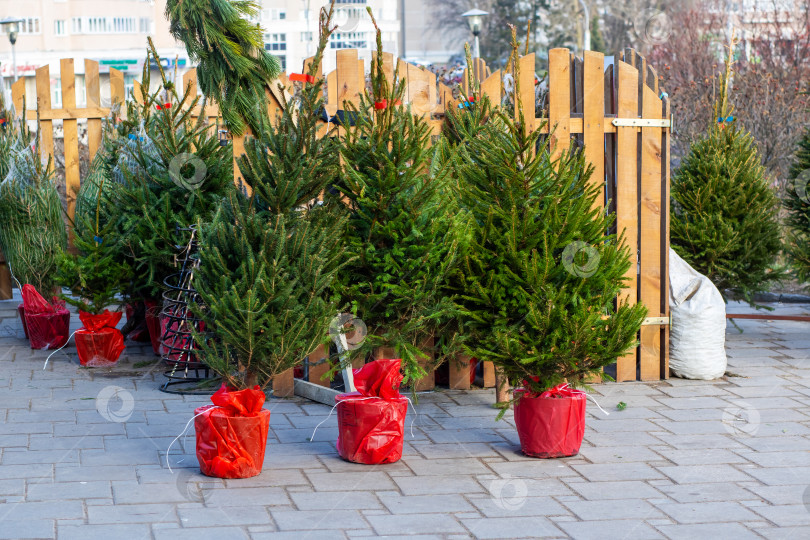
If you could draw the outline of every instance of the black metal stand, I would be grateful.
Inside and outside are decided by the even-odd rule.
[[[205,382],[216,380],[206,365],[196,360],[195,347],[195,334],[204,331],[204,323],[189,310],[189,303],[198,300],[198,296],[193,286],[193,271],[199,264],[196,227],[178,228],[178,233],[189,232],[190,236],[187,246],[177,246],[180,251],[178,258],[180,272],[167,277],[164,281],[167,290],[163,294],[163,309],[160,316],[165,323],[165,328],[161,337],[162,360],[172,368],[163,374],[168,380],[159,388],[164,392],[178,394],[211,394],[213,389],[205,387]]]

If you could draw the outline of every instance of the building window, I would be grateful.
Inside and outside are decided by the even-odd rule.
[[[367,33],[363,32],[347,32],[343,33],[339,32],[335,32],[330,40],[330,49],[358,49],[369,48],[368,44]]]
[[[75,34],[79,34],[83,33],[82,18],[80,17],[75,17],[71,19],[72,27],[72,33]]]
[[[286,55],[274,56],[276,55],[273,56],[279,60],[279,64],[281,68],[282,72],[286,73],[287,65]]]
[[[264,35],[265,49],[269,51],[287,51],[286,34],[268,33]]]
[[[40,18],[36,17],[37,18],[25,18],[19,23],[19,27],[18,34],[40,34]]]
[[[54,31],[55,35],[59,36],[63,36],[66,34],[65,29],[65,21],[63,20],[54,20]]]
[[[139,32],[146,34],[151,33],[151,19],[143,17],[139,19]]]
[[[301,35],[301,41],[305,42],[309,42],[313,41],[313,32],[302,32]]]

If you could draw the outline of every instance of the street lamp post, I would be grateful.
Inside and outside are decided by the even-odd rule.
[[[10,17],[0,20],[0,25],[8,34],[9,40],[11,44],[12,52],[13,82],[17,81],[16,49],[15,46],[19,30],[19,24],[25,20],[21,18]]]
[[[483,18],[490,14],[487,12],[476,8],[463,13],[461,16],[467,19],[471,31],[474,36],[474,42],[472,54],[472,58],[480,58],[480,50],[479,35],[482,29],[483,23]]]
[[[591,50],[590,20],[590,13],[589,8],[585,0],[578,0],[582,8],[584,17],[583,40],[584,45],[583,50]]]

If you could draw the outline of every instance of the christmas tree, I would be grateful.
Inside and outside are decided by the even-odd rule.
[[[185,227],[211,219],[223,198],[236,191],[233,181],[232,151],[228,146],[222,146],[202,115],[194,121],[188,112],[204,102],[188,90],[180,97],[161,69],[162,88],[151,94],[144,93],[144,101],[136,113],[143,125],[119,151],[127,158],[117,162],[125,182],[111,191],[109,211],[117,216],[117,234],[121,240],[122,251],[133,267],[133,282],[126,292],[130,298],[139,299],[159,297],[165,278],[176,271],[174,264],[177,227]],[[160,66],[159,59],[153,47],[150,57]],[[148,88],[148,77],[145,73],[144,88]]]
[[[448,271],[455,261],[454,224],[445,204],[447,181],[431,169],[430,128],[426,120],[401,105],[405,81],[396,74],[393,81],[388,81],[383,70],[381,34],[377,31],[377,54],[371,65],[372,92],[362,96],[358,107],[351,107],[354,124],[345,126],[346,134],[341,151],[343,162],[342,175],[338,187],[349,208],[350,217],[346,240],[348,252],[353,258],[338,280],[336,290],[368,328],[368,337],[352,354],[364,356],[381,347],[393,349],[401,359],[406,382],[425,376],[426,352],[431,352],[430,340],[436,336],[437,329],[453,311],[453,302],[441,293]]]
[[[22,285],[27,284],[33,285],[46,299],[50,299],[57,284],[56,273],[57,256],[67,247],[67,236],[62,214],[63,209],[50,159],[44,163],[40,156],[39,130],[36,137],[29,131],[23,118],[18,124],[8,117],[3,133],[4,144],[0,145],[8,154],[3,157],[5,162],[2,168],[7,168],[7,175],[0,182],[0,247],[16,280]]]
[[[462,208],[466,216],[467,247],[456,276],[462,291],[459,297],[468,353],[482,361],[493,361],[512,385],[528,385],[532,391],[541,392],[565,381],[574,386],[582,383],[584,377],[615,360],[636,345],[636,335],[646,314],[645,307],[616,301],[626,280],[623,276],[630,267],[629,251],[622,238],[605,234],[616,218],[594,207],[601,190],[589,184],[591,173],[581,152],[574,150],[555,160],[539,131],[524,130],[524,112],[518,101],[512,110],[498,108],[480,136],[467,140],[454,159]],[[516,38],[511,63],[513,73],[517,72],[517,47]]]
[[[131,269],[128,263],[120,257],[119,239],[115,236],[115,224],[112,222],[102,223],[102,206],[106,186],[112,183],[103,172],[104,166],[103,154],[98,154],[92,164],[88,182],[83,186],[82,207],[78,206],[73,226],[73,241],[78,254],[61,253],[57,261],[59,283],[70,289],[73,297],[61,295],[66,302],[77,307],[81,310],[93,314],[100,314],[107,308],[116,303],[117,296],[127,285],[131,277]],[[91,188],[96,190],[95,196],[90,196],[86,191]],[[89,202],[95,202],[95,209],[89,208]]]
[[[729,98],[733,60],[730,48],[724,75],[720,78],[720,97],[715,105],[715,113],[709,131],[691,146],[688,154],[674,175],[672,182],[671,242],[673,249],[697,271],[707,276],[725,295],[727,290],[753,304],[753,295],[766,290],[784,274],[775,267],[781,246],[778,212],[779,203],[765,171],[755,142],[749,133],[737,124]]]
[[[810,282],[810,129],[808,129],[799,143],[794,163],[791,169],[791,178],[784,204],[788,212],[786,223],[790,228],[788,236],[788,250],[800,279]]]
[[[244,0],[168,0],[166,4],[166,15],[170,22],[170,33],[186,46],[191,61],[198,63],[197,71],[200,88],[205,96],[219,104],[224,120],[234,135],[242,135],[247,125],[258,130],[266,89],[280,73],[279,62],[265,50],[261,26],[250,21],[258,17],[260,9],[256,2]]]
[[[213,331],[209,339],[201,339],[201,358],[231,386],[243,388],[258,384],[265,388],[274,376],[296,365],[327,336],[329,322],[338,309],[329,297],[329,290],[345,258],[341,241],[346,221],[336,207],[317,203],[316,199],[337,176],[339,163],[334,140],[316,137],[321,124],[319,112],[323,104],[323,82],[319,80],[301,89],[300,98],[288,101],[276,126],[263,122],[256,139],[247,145],[247,154],[239,162],[243,175],[255,192],[249,199],[233,193],[218,211],[212,223],[202,225],[200,237],[200,267],[195,271],[194,282],[202,307],[193,308]],[[318,52],[309,72],[312,77],[316,74],[331,31],[329,24],[332,12],[321,11],[321,37]]]

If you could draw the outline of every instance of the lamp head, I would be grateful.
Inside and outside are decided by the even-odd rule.
[[[7,17],[7,18],[0,20],[0,25],[7,33],[9,37],[9,40],[12,45],[15,45],[19,31],[20,27],[20,23],[22,23],[25,19],[14,17]]]
[[[470,29],[474,36],[478,36],[482,30],[483,24],[483,18],[490,14],[487,12],[476,8],[468,11],[462,14],[461,16],[467,19],[468,24]]]

